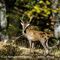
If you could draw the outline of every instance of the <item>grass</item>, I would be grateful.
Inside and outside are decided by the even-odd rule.
[[[24,46],[20,46],[14,43],[16,42],[13,40],[12,41],[5,43],[2,41],[0,43],[0,56],[4,56],[2,57],[7,56],[33,56],[37,55],[35,56],[42,55],[44,50],[44,49],[39,48],[41,49],[34,48],[36,49],[32,50],[34,49],[31,50],[35,52],[31,54],[30,52],[30,48],[29,47],[27,48]],[[50,54],[53,55],[57,56],[55,57],[60,57],[60,49],[56,48],[52,50]]]

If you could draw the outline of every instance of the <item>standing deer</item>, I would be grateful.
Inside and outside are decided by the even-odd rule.
[[[59,42],[58,40],[57,44],[52,47],[49,47],[48,45],[48,41],[50,37],[53,37],[53,33],[52,32],[48,32],[38,31],[34,29],[34,26],[30,26],[30,23],[33,17],[34,16],[30,17],[30,18],[29,22],[25,22],[22,20],[21,19],[22,30],[22,34],[28,39],[30,46],[30,51],[31,53],[31,48],[35,47],[34,46],[34,43],[32,42],[40,41],[40,42],[44,48],[46,53],[48,54],[48,49],[50,49],[56,46]]]

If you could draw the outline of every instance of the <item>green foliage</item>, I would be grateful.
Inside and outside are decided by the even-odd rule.
[[[13,24],[9,24],[8,31],[8,35],[12,37],[12,36],[16,36],[17,32],[21,30],[16,26]]]
[[[54,9],[51,7],[53,3],[50,2],[52,1],[47,0],[43,1],[45,0],[38,0],[40,1],[36,0],[15,0],[17,1],[13,4],[15,4],[12,9],[11,8],[9,12],[7,12],[7,16],[9,17],[9,22],[8,33],[11,34],[15,33],[19,31],[21,31],[21,25],[19,29],[19,26],[17,24],[18,21],[20,26],[20,20],[23,14],[24,14],[28,17],[26,19],[24,16],[24,20],[28,20],[28,18],[30,18],[33,14],[35,16],[34,21],[38,26],[38,22],[42,20],[40,19],[44,19],[42,21],[46,23],[47,24],[48,23],[50,29],[51,24],[52,23],[48,21],[50,21],[50,17],[52,14],[50,13],[58,13],[60,11],[60,7],[59,7],[55,9]],[[14,23],[14,19],[15,20],[17,21],[15,25]],[[36,20],[37,20],[37,21],[36,22]],[[12,24],[12,22],[13,22],[13,23]],[[32,23],[33,23],[33,22],[32,21]],[[15,32],[14,33],[14,31],[15,31]]]

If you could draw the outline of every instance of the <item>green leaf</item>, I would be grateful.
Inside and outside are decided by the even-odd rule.
[[[47,13],[49,16],[50,12],[50,11],[48,11]]]
[[[39,1],[40,4],[45,3],[43,1]]]
[[[46,3],[48,5],[50,5],[50,2],[47,0]]]
[[[39,13],[41,12],[40,9],[39,5],[35,5],[37,6],[34,6],[34,8],[38,14]]]
[[[49,16],[46,14],[45,14],[41,14],[45,17]]]
[[[46,9],[44,9],[44,11],[46,14],[48,10]]]
[[[57,13],[57,10],[52,10],[52,12]]]

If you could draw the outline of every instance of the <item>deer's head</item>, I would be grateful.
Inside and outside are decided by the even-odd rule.
[[[29,21],[23,21],[24,16],[23,14],[22,19],[19,20],[21,20],[21,24],[24,31],[28,26],[29,26],[31,21],[33,17],[34,16],[31,16]]]

